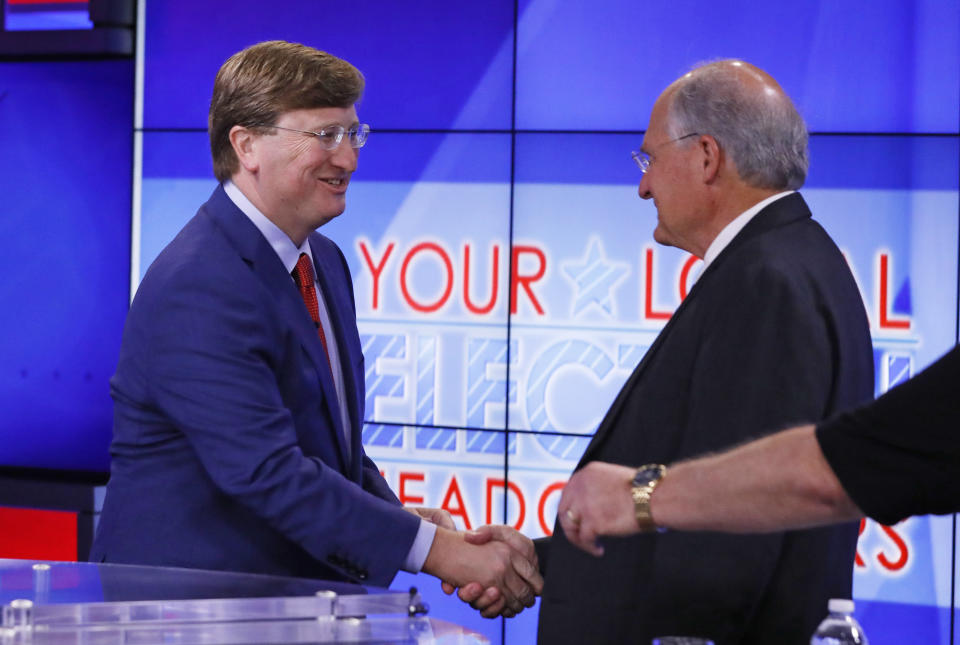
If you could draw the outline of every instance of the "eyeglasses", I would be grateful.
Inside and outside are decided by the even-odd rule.
[[[267,124],[257,123],[252,125],[256,127],[264,127],[301,133],[316,137],[324,149],[331,150],[338,147],[346,134],[351,147],[357,149],[365,146],[371,127],[367,124],[360,124],[347,128],[338,124],[327,126],[317,131],[308,131]]]
[[[631,156],[640,169],[641,173],[646,174],[650,166],[652,160],[648,153],[641,150],[631,151]],[[685,135],[661,143],[654,147],[659,147],[691,137],[700,135],[696,132],[692,132]]]

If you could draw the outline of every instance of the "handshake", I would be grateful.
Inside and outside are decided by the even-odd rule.
[[[496,525],[483,526],[473,531],[458,532],[449,513],[441,509],[407,508],[412,512],[437,525],[435,538],[421,570],[441,579],[444,592],[451,594],[458,589],[459,598],[481,612],[482,616],[489,618],[497,616],[511,617],[534,604],[536,596],[542,592],[543,583],[533,542],[510,526]]]

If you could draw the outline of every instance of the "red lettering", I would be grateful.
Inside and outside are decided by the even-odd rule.
[[[544,315],[544,311],[536,297],[530,285],[543,277],[546,269],[546,259],[543,251],[535,247],[518,245],[512,248],[512,276],[510,288],[510,308],[511,314],[516,314],[518,310],[518,285],[523,287],[537,314]],[[537,259],[540,265],[534,275],[519,275],[519,260],[521,254],[533,254]]]
[[[376,311],[379,307],[379,283],[380,276],[394,247],[394,242],[389,243],[379,263],[375,266],[368,249],[365,241],[360,241],[359,245],[365,261],[371,273],[373,281],[372,284],[372,309]]]
[[[541,529],[546,536],[550,536],[553,534],[552,527],[547,525],[544,515],[547,500],[551,494],[561,491],[567,482],[557,482],[548,486],[541,495],[538,504],[538,519]]]
[[[464,302],[469,311],[476,314],[486,314],[492,310],[496,302],[498,293],[499,253],[499,245],[494,245],[492,251],[492,256],[491,265],[492,269],[491,288],[491,295],[489,300],[485,305],[479,306],[472,303],[470,297],[470,245],[464,245],[464,273],[463,294]]]
[[[523,494],[517,485],[513,482],[506,483],[504,479],[487,479],[486,486],[486,524],[492,524],[492,493],[494,488],[506,486],[515,496],[518,502],[519,514],[518,520],[512,526],[519,531],[522,526],[525,518],[525,502]],[[506,503],[506,491],[505,494],[505,505]]]
[[[421,505],[425,502],[422,495],[407,494],[406,485],[408,481],[424,482],[425,476],[423,473],[400,472],[399,476],[398,497],[400,502],[405,505],[408,503]]]
[[[855,556],[855,566],[862,568],[866,566],[866,565],[859,552],[859,548],[856,549]],[[865,530],[866,524],[866,518],[861,518],[858,531],[858,547],[859,545],[859,539],[863,534]]]
[[[441,308],[447,301],[452,291],[453,285],[453,265],[447,253],[437,244],[430,242],[423,242],[413,247],[407,254],[402,263],[400,279],[402,294],[407,303],[414,309],[421,312],[432,312]],[[422,304],[415,301],[411,295],[407,286],[407,272],[411,262],[416,255],[423,251],[432,251],[440,256],[446,270],[446,285],[442,295],[436,302],[428,304]]]
[[[443,500],[441,504],[441,508],[448,511],[452,516],[460,516],[463,520],[466,530],[471,530],[471,525],[459,486],[456,477],[452,476]],[[449,505],[452,498],[455,498],[456,506]]]
[[[671,317],[672,313],[667,311],[655,311],[653,308],[653,249],[647,248],[645,251],[645,283],[644,306],[644,318],[647,320],[667,320]]]
[[[894,318],[893,314],[890,310],[889,297],[889,258],[887,253],[879,253],[879,292],[878,296],[879,318],[879,325],[881,329],[910,329],[911,323],[908,318]]]
[[[680,300],[683,301],[686,297],[689,291],[688,286],[689,275],[693,267],[699,259],[699,258],[691,254],[682,267],[679,283],[678,283]],[[648,274],[651,270],[651,268],[648,264]],[[648,285],[648,293],[649,291],[649,283]]]
[[[901,536],[890,526],[881,525],[881,529],[890,539],[895,544],[899,551],[899,557],[895,560],[889,560],[882,551],[877,554],[877,560],[883,567],[891,571],[899,571],[907,564],[909,557],[909,550],[907,545]]]

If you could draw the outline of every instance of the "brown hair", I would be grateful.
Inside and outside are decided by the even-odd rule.
[[[220,182],[230,178],[238,168],[239,162],[229,140],[229,133],[234,124],[255,129],[253,124],[273,124],[281,114],[290,110],[329,107],[348,108],[358,101],[364,89],[364,77],[352,64],[327,53],[301,44],[282,41],[266,41],[249,47],[231,56],[220,69],[216,77],[210,106],[208,127],[215,176]]]

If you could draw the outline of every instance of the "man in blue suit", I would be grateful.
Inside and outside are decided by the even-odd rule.
[[[500,590],[508,616],[530,605],[541,584],[530,540],[500,527],[509,540],[477,545],[466,542],[443,510],[404,509],[360,444],[364,409],[364,368],[348,266],[338,246],[315,230],[344,211],[347,187],[370,128],[358,121],[355,105],[363,90],[363,77],[350,63],[304,45],[274,41],[257,44],[229,58],[217,75],[209,114],[209,133],[218,188],[147,271],[130,308],[111,391],[115,404],[111,476],[91,557],[95,561],[220,569],[388,585],[398,570],[426,571],[455,586],[479,579]]]

